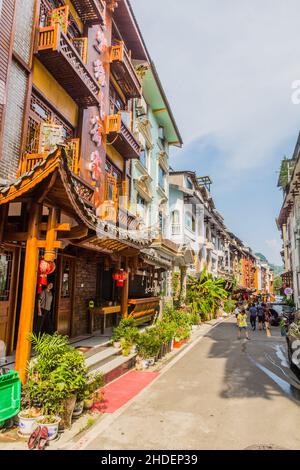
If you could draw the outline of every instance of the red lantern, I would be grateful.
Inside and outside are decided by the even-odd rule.
[[[37,280],[38,288],[38,293],[39,295],[42,291],[42,286],[48,285],[47,284],[47,275],[52,274],[54,271],[56,267],[55,263],[52,261],[45,261],[44,259],[40,259],[38,269],[38,276]]]
[[[113,278],[117,283],[117,287],[123,287],[124,285],[124,281],[127,280],[128,276],[127,272],[126,272],[122,269],[118,269],[118,270],[114,272],[112,276]]]

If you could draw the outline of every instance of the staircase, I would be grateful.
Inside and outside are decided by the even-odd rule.
[[[87,365],[89,372],[102,372],[104,377],[105,384],[106,384],[116,379],[122,375],[135,366],[136,354],[132,354],[128,356],[123,356],[120,348],[115,348],[107,344],[92,348],[88,351],[84,353],[86,365]]]

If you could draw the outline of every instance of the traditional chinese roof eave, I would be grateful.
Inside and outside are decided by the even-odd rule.
[[[5,186],[0,186],[0,206],[14,201],[17,202],[25,196],[36,197],[36,192],[39,188],[39,186],[43,181],[45,189],[47,188],[47,180],[56,174],[56,178],[52,188],[50,188],[43,201],[59,207],[76,220],[84,224],[95,236],[92,242],[97,245],[96,239],[102,240],[119,240],[117,252],[128,247],[138,249],[148,246],[152,243],[154,236],[152,233],[137,234],[131,231],[117,227],[97,217],[92,207],[87,205],[76,190],[73,176],[68,166],[66,153],[63,147],[58,147],[55,151],[50,154],[43,160],[35,165],[30,172],[25,173],[18,179]],[[63,199],[58,196],[58,193],[63,196]]]

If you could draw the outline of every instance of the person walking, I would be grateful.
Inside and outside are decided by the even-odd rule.
[[[254,303],[250,306],[249,312],[250,314],[250,323],[253,331],[257,330],[256,329],[257,312],[257,308]]]
[[[51,314],[51,310],[53,299],[52,288],[53,290],[53,284],[50,282],[47,286],[42,292],[38,300],[38,332],[43,333],[53,334],[54,330],[52,322]]]
[[[264,323],[267,337],[271,337],[271,327],[270,329],[271,314],[270,309],[268,304],[265,304],[264,309]]]
[[[262,331],[264,327],[264,309],[263,304],[259,303],[257,309],[257,315],[259,327],[259,330]]]
[[[247,339],[248,340],[250,340],[249,333],[248,333],[247,314],[246,310],[243,309],[240,313],[237,318],[238,330],[238,339],[241,339],[241,333],[244,332]]]

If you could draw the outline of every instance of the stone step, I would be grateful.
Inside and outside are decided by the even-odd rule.
[[[121,349],[119,349],[112,347],[107,347],[104,349],[102,348],[101,350],[91,355],[90,353],[88,356],[85,360],[86,366],[87,366],[89,371],[93,371],[97,369],[103,365],[110,362],[120,355],[121,353]]]
[[[116,379],[127,372],[135,366],[136,360],[136,353],[127,356],[119,355],[99,366],[95,367],[92,371],[102,372],[104,377],[105,384],[106,384]]]

